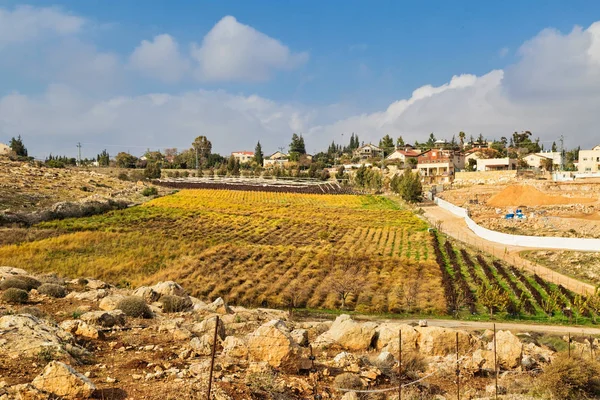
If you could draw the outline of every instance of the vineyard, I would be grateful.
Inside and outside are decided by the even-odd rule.
[[[561,285],[555,285],[544,280],[537,275],[530,275],[513,266],[508,266],[497,260],[491,260],[481,254],[474,255],[464,248],[456,248],[450,240],[444,240],[440,235],[433,233],[431,238],[436,261],[440,268],[442,283],[448,314],[458,315],[465,312],[478,317],[488,314],[500,313],[507,318],[538,320],[549,320],[557,322],[596,322],[600,311],[598,296],[585,297],[572,292]]]
[[[42,223],[32,229],[54,232],[52,236],[40,240],[0,247],[0,265],[10,265],[40,272],[55,272],[72,276],[91,276],[123,285],[137,285],[160,280],[176,280],[198,297],[209,300],[221,296],[233,304],[252,306],[326,308],[348,308],[363,312],[392,312],[443,313],[446,307],[430,235],[424,222],[394,201],[381,196],[331,195],[219,190],[183,190],[175,194],[155,199],[140,206],[91,217]]]

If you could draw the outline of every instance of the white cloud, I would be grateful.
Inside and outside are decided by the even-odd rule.
[[[190,66],[189,61],[181,55],[178,44],[174,38],[167,34],[162,34],[154,37],[153,41],[143,40],[139,46],[134,50],[129,59],[129,64],[131,68],[138,70],[150,77],[157,78],[166,82],[174,82],[179,81],[188,70]]]
[[[56,8],[39,8],[28,6],[18,6],[11,10],[0,8],[0,45],[21,43],[36,39],[48,34],[63,35],[73,34],[80,31],[85,22],[83,18],[67,14]]]
[[[198,63],[196,74],[197,78],[204,81],[262,81],[267,80],[275,70],[287,70],[295,68],[305,63],[308,59],[308,53],[293,53],[282,43],[262,33],[247,25],[241,24],[233,16],[226,16],[218,22],[204,38],[201,46],[194,45],[192,49],[192,56]]]

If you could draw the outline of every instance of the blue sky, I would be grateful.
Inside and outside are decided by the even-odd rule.
[[[586,130],[588,143],[591,127],[584,121],[556,121],[550,126],[542,122],[543,114],[529,119],[525,113],[508,113],[502,107],[507,100],[516,108],[519,103],[540,93],[540,86],[527,86],[540,62],[565,64],[565,53],[572,59],[571,49],[582,51],[587,36],[595,37],[590,27],[600,15],[600,2],[587,1],[463,2],[335,1],[87,1],[29,1],[29,13],[37,13],[36,22],[49,32],[21,42],[12,36],[2,48],[2,29],[0,25],[0,95],[6,99],[0,110],[14,110],[0,127],[0,140],[19,131],[40,137],[39,153],[55,152],[59,142],[85,136],[86,141],[102,142],[99,135],[118,143],[128,131],[135,144],[144,141],[150,146],[187,146],[195,124],[199,131],[212,128],[204,115],[189,115],[186,109],[187,94],[194,94],[193,101],[222,101],[226,110],[211,110],[211,116],[220,115],[229,120],[242,114],[240,122],[217,128],[216,148],[222,152],[230,152],[231,140],[248,149],[260,138],[273,148],[288,142],[293,129],[302,130],[316,148],[354,129],[369,142],[384,133],[401,134],[412,140],[435,130],[442,138],[464,129],[494,137],[509,131],[531,129],[545,140],[552,140],[571,126]],[[190,48],[200,48],[208,33],[218,30],[220,41],[227,29],[244,27],[280,43],[275,55],[255,50],[262,38],[237,45],[228,42],[234,54],[242,49],[256,76],[244,73],[244,64],[221,76],[218,71],[229,66],[217,64],[222,40],[196,57]],[[115,119],[105,127],[92,129],[61,127],[66,121],[43,121],[44,115],[34,116],[41,121],[32,127],[13,115],[18,106],[22,120],[32,108],[41,107],[52,116],[52,101],[41,98],[55,92],[60,85],[61,103],[84,105],[79,111],[89,117],[92,110],[109,103]],[[189,119],[185,124],[172,124],[173,115],[167,113],[154,124],[173,132],[134,132],[137,126],[120,113],[144,113],[143,96],[160,94],[172,97],[159,108]],[[168,70],[171,57],[157,51],[135,63],[131,56],[144,40],[150,43],[160,34],[171,50],[176,47],[181,69]],[[491,104],[476,104],[453,111],[465,117],[460,127],[450,112],[458,101],[473,104],[479,95],[466,93],[480,85],[496,85],[494,96],[505,96]],[[453,76],[467,76],[441,93],[427,89],[425,98],[414,98],[409,107],[389,117],[384,115],[392,104],[410,100],[414,90],[427,85],[432,88],[448,86]],[[58,24],[48,29],[43,10],[81,19],[82,24],[64,33]],[[16,10],[25,3],[0,0],[0,10],[5,9],[5,21],[20,18]],[[551,105],[562,110],[587,108],[589,98],[569,98],[569,105]],[[568,63],[548,72],[549,77],[580,71],[582,66]],[[555,95],[562,98],[564,87],[551,86],[544,99],[536,98],[538,106]],[[114,100],[123,96],[134,99],[128,109],[114,110]],[[479,114],[478,107],[494,112],[488,119],[472,122],[470,116]],[[212,73],[195,71],[196,59],[209,63]],[[256,95],[261,101],[259,113],[248,116],[248,103],[256,104]],[[524,55],[520,47],[533,41],[533,50]],[[27,98],[27,105],[14,101],[15,92]],[[572,82],[569,87],[589,86],[590,82]],[[44,133],[33,130],[58,124]],[[442,107],[449,114],[442,118],[437,107]],[[146,112],[158,114],[155,103]],[[250,131],[243,135],[238,131],[246,125]],[[227,15],[234,19],[217,26]],[[78,119],[73,109],[66,115]],[[576,25],[582,27],[580,33],[572,31]],[[579,142],[573,133],[570,143]],[[500,75],[487,76],[494,71],[500,71]],[[87,60],[96,60],[89,68]],[[174,74],[167,81],[164,74]],[[103,61],[97,65],[98,54]]]

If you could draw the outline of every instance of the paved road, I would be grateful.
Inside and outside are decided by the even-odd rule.
[[[521,257],[518,253],[524,250],[533,250],[530,248],[515,246],[509,246],[489,241],[481,238],[472,232],[468,227],[463,219],[436,205],[423,207],[425,212],[424,216],[436,227],[436,222],[441,221],[441,225],[439,229],[444,233],[458,240],[473,246],[498,258],[503,259],[508,263],[524,269],[530,272],[537,274],[546,280],[556,284],[560,284],[576,293],[585,294],[589,294],[594,293],[594,286],[580,281],[554,271],[548,268],[532,262]]]

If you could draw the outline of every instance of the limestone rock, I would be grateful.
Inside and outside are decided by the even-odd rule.
[[[78,373],[71,367],[61,362],[56,361],[52,361],[45,367],[43,372],[32,381],[32,385],[38,389],[66,399],[83,399],[91,397],[96,388],[94,384],[87,378],[83,375]]]
[[[48,400],[48,394],[44,393],[33,386],[29,383],[24,384],[16,385],[9,387],[7,397],[0,396],[0,399],[5,400],[3,399],[33,400]],[[12,397],[8,397],[9,394]]]
[[[337,317],[329,330],[321,335],[315,340],[315,344],[320,347],[326,347],[336,344],[347,350],[359,351],[369,349],[371,346],[376,333],[377,324],[369,322],[363,323],[359,323],[351,319],[349,315],[344,314]]]
[[[104,297],[100,302],[98,306],[101,310],[105,311],[109,311],[116,310],[117,308],[118,303],[126,297],[122,295],[109,295],[111,296]]]
[[[5,278],[7,278],[19,275],[28,275],[27,271],[23,270],[23,269],[7,266],[0,266],[0,277]]]
[[[306,346],[309,344],[308,331],[305,329],[294,329],[290,334],[296,343],[301,346]]]
[[[206,309],[213,312],[220,314],[232,314],[233,310],[229,307],[221,297],[219,297],[212,303],[208,305],[207,305]]]
[[[496,332],[496,345],[498,362],[501,367],[510,369],[516,367],[520,364],[522,353],[522,344],[518,337],[514,335],[509,331],[504,331],[500,330]],[[488,344],[488,350],[493,350],[493,341]]]
[[[126,321],[125,314],[120,310],[115,310],[111,311],[99,311],[89,312],[82,315],[80,317],[81,320],[89,324],[94,325],[111,328],[116,325],[124,326]]]
[[[356,392],[354,392],[350,391],[352,392],[347,392],[342,396],[341,400],[358,400],[359,398]]]
[[[283,321],[277,320],[272,320],[262,325],[252,333],[247,336],[248,342],[248,349],[250,361],[266,362],[274,368],[280,368],[292,372],[297,372],[299,369],[299,361],[301,357],[301,349],[294,340],[290,334],[289,330]]]
[[[377,359],[377,363],[376,365],[386,368],[391,368],[396,362],[396,360],[393,354],[387,351],[383,351],[378,355]]]
[[[211,355],[212,351],[213,341],[213,337],[207,334],[202,336],[192,338],[189,345],[194,353],[198,355],[205,355],[203,356]]]
[[[381,350],[385,348],[385,350],[394,354],[398,354],[399,350],[399,336],[401,330],[402,332],[402,346],[404,351],[412,351],[416,349],[419,336],[419,333],[412,326],[407,324],[387,323],[381,323],[376,330],[377,338],[375,346],[377,350]]]
[[[96,328],[90,325],[83,321],[79,320],[65,320],[60,324],[60,328],[74,335],[83,337],[91,339],[100,339],[104,337],[103,333]]]
[[[110,285],[105,282],[99,280],[93,279],[88,278],[87,281],[86,287],[93,290],[102,289],[106,289],[110,288]]]
[[[456,334],[458,331],[459,337],[459,352],[465,353],[466,351],[470,350],[475,342],[474,338],[468,333],[464,331],[438,327],[414,327],[419,334],[417,345],[420,353],[426,356],[443,356],[456,353]]]
[[[208,318],[198,323],[194,324],[188,328],[192,333],[198,336],[207,335],[214,336],[215,327],[216,323],[216,318]],[[220,321],[217,330],[217,334],[220,339],[224,339],[226,337],[226,333],[224,325],[222,321]]]
[[[96,302],[109,295],[110,291],[107,289],[96,289],[98,290],[93,290],[82,292],[70,292],[65,298],[78,300],[83,301],[94,301]]]
[[[150,288],[161,296],[166,295],[185,296],[186,294],[184,289],[180,285],[175,282],[171,281],[167,281],[163,282],[160,282],[151,287]]]
[[[151,303],[155,302],[160,298],[160,294],[150,287],[142,286],[133,291],[132,295],[135,296],[141,297],[145,299],[147,303]]]
[[[223,354],[232,357],[236,358],[243,359],[247,358],[248,354],[248,347],[243,339],[232,336],[227,336],[223,343]]]

